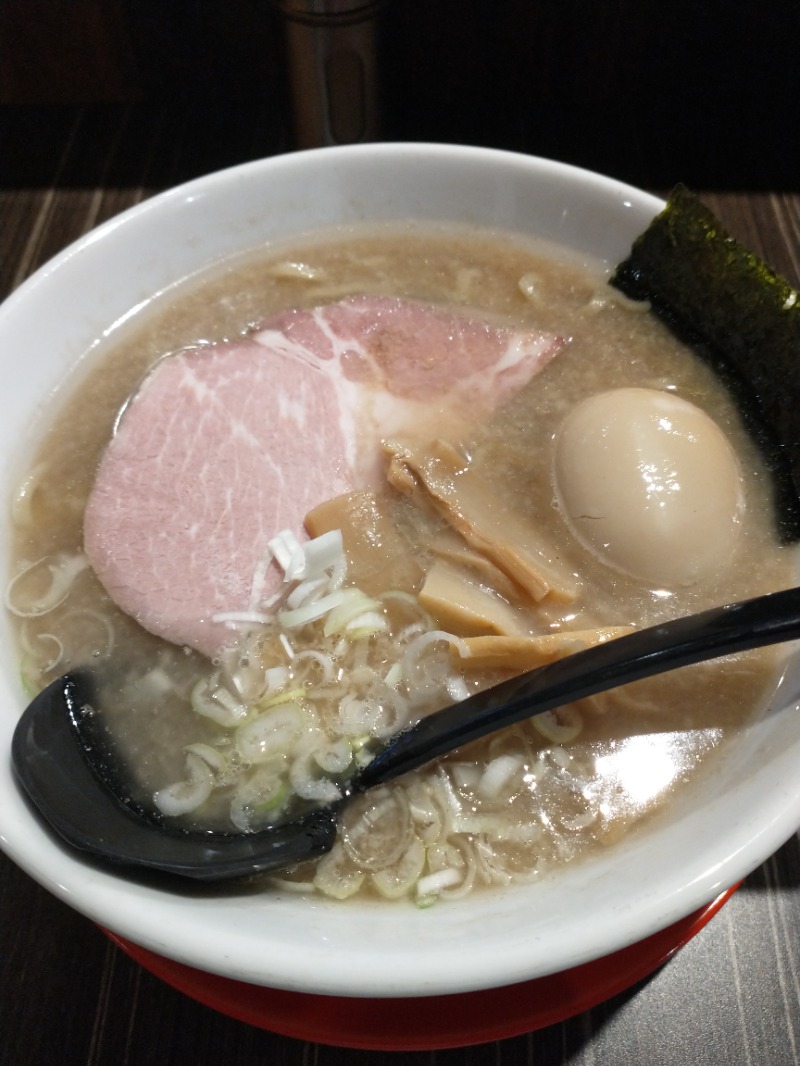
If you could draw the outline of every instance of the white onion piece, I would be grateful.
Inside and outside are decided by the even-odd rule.
[[[268,541],[268,547],[276,561],[285,574],[292,568],[297,568],[297,560],[303,561],[304,557],[301,543],[291,530],[286,529],[280,532]]]
[[[557,746],[550,749],[547,754],[554,764],[564,771],[569,767],[571,760],[571,756],[567,751]]]
[[[169,693],[178,690],[175,682],[167,670],[161,666],[155,666],[146,673],[141,680],[142,686],[149,690],[156,697],[162,697]]]
[[[323,803],[333,802],[341,797],[341,790],[334,782],[326,778],[321,778],[315,775],[314,770],[315,763],[312,752],[308,752],[293,761],[289,774],[290,783],[295,793],[301,798]]]
[[[357,588],[347,588],[335,594],[340,596],[340,600],[329,613],[324,625],[323,633],[326,637],[344,631],[353,620],[368,612],[379,614],[379,603]]]
[[[472,848],[463,846],[459,840],[456,845],[464,862],[465,868],[461,882],[454,886],[448,886],[441,889],[439,894],[441,898],[453,900],[464,898],[472,889],[477,875],[477,861]]]
[[[266,684],[266,689],[264,695],[268,696],[279,691],[286,683],[289,679],[290,673],[287,667],[281,666],[274,666],[266,669],[264,676]]]
[[[324,772],[330,774],[338,774],[343,772],[349,767],[353,760],[353,754],[351,746],[343,737],[328,745],[316,750],[313,758]]]
[[[537,822],[528,822],[521,824],[509,821],[504,812],[479,814],[463,814],[454,819],[451,831],[474,836],[482,835],[492,841],[523,843],[535,842],[541,835],[541,828]]]
[[[432,645],[443,642],[457,649],[462,657],[466,657],[468,647],[462,639],[444,630],[432,630],[415,637],[404,653],[401,665],[405,676],[409,675],[418,665],[421,657]]]
[[[284,578],[286,582],[301,581],[307,578],[319,577],[326,571],[335,570],[338,576],[342,571],[344,553],[341,530],[332,530],[304,544],[289,530],[284,530],[268,543],[278,565],[284,570]]]
[[[542,712],[531,719],[532,723],[538,732],[554,744],[563,744],[574,740],[580,733],[583,727],[583,720],[579,711],[569,704],[554,710]]]
[[[263,596],[267,575],[272,558],[271,553],[257,562],[251,581],[251,586],[248,604],[250,609],[254,610],[263,605]]]
[[[327,590],[328,586],[328,582],[326,578],[322,577],[307,579],[299,583],[286,598],[285,604],[288,609],[294,609],[312,601],[316,598],[318,594]]]
[[[335,529],[322,534],[306,543],[304,547],[305,568],[307,576],[317,576],[340,565],[344,557],[344,548],[341,530]]]
[[[272,616],[265,611],[251,610],[231,611],[224,611],[215,613],[211,616],[213,622],[225,624],[233,628],[256,625],[265,625],[269,623]]]
[[[410,593],[400,590],[389,590],[381,594],[378,598],[388,611],[399,611],[412,616],[415,620],[414,624],[416,632],[433,629],[435,625],[433,617],[429,613],[420,603],[417,597]],[[398,638],[402,640],[404,631],[401,632]]]
[[[287,798],[287,791],[283,778],[284,765],[282,760],[269,765],[262,766],[252,775],[239,783],[230,804],[230,818],[235,827],[244,832],[269,824],[275,820],[282,810]]]
[[[413,639],[420,635],[429,631],[424,622],[420,620],[406,626],[397,636],[397,643],[401,646],[410,644]]]
[[[435,773],[436,790],[435,794],[439,797],[443,811],[449,818],[459,815],[462,809],[462,801],[457,794],[450,778],[442,766],[437,766]]]
[[[299,628],[323,617],[331,611],[341,603],[345,594],[343,590],[337,590],[308,604],[303,605],[293,610],[280,611],[278,617],[280,624],[287,629]]]
[[[39,617],[48,613],[64,602],[76,577],[88,567],[88,559],[81,553],[70,555],[60,553],[51,560],[48,556],[38,560],[25,568],[11,580],[6,589],[5,602],[9,611],[18,617],[25,618]],[[27,580],[36,585],[39,570],[48,570],[47,586],[43,592],[37,592],[30,590],[26,597],[24,589]]]
[[[407,796],[403,789],[393,789],[384,786],[358,797],[342,817],[341,837],[346,851],[355,862],[364,869],[376,871],[398,863],[408,847],[412,834],[411,818]]]
[[[445,682],[447,693],[454,703],[461,702],[469,697],[470,691],[464,678],[460,674],[449,673]]]
[[[68,667],[74,667],[79,658],[76,651],[81,645],[92,648],[92,660],[105,659],[112,653],[115,643],[114,629],[111,621],[99,612],[86,608],[67,610],[59,617],[59,625],[66,636],[66,641],[49,632],[30,632],[33,624],[30,620],[23,623],[20,633],[22,649],[30,661],[27,665],[30,669],[31,681],[34,687],[38,687],[40,677],[54,671],[62,664]],[[143,679],[146,683],[151,675],[146,674]],[[95,631],[87,633],[87,625]],[[88,656],[80,655],[80,662]],[[162,674],[166,677],[166,672],[162,670]]]
[[[232,693],[219,683],[218,675],[214,675],[210,678],[203,678],[194,687],[191,694],[191,704],[195,712],[214,721],[223,726],[228,727],[234,726],[247,715],[247,708]]]
[[[363,746],[356,750],[354,756],[354,760],[357,768],[361,769],[370,763],[375,757],[373,752],[367,746]],[[367,738],[359,738],[364,740]]]
[[[268,696],[265,692],[262,697],[250,708],[260,714],[269,710],[274,707],[280,706],[284,704],[296,704],[303,699],[305,692],[303,686],[296,684],[289,688],[284,687],[280,691]]]
[[[406,725],[410,719],[410,703],[397,691],[384,686],[379,692],[377,686],[366,699],[349,693],[340,700],[338,720],[333,727],[342,736],[359,736],[370,735],[383,739]]]
[[[290,661],[294,659],[295,655],[295,650],[287,634],[281,633],[279,637],[279,641],[287,657]]]
[[[523,767],[524,761],[521,756],[508,754],[499,756],[492,760],[486,768],[478,785],[478,790],[483,797],[490,798],[497,798],[501,792],[511,780]]]
[[[402,670],[399,662],[394,662],[384,678],[384,685],[395,690],[402,680]]]
[[[438,895],[443,889],[454,886],[460,883],[464,875],[464,871],[453,866],[422,877],[417,881],[416,891],[418,901],[426,897]]]
[[[222,754],[215,748],[208,744],[198,742],[193,744],[187,745],[185,752],[196,756],[202,759],[215,774],[222,774],[226,769],[226,761]]]
[[[409,809],[416,835],[426,844],[431,844],[437,841],[441,835],[443,826],[441,812],[428,791],[423,785],[412,784],[407,790],[409,802]]]
[[[344,630],[351,635],[356,633],[360,635],[374,634],[380,632],[386,632],[388,629],[388,623],[384,616],[376,611],[366,611],[347,622]]]
[[[511,873],[503,867],[501,861],[494,848],[484,839],[478,839],[475,843],[474,852],[483,881],[488,884],[496,884],[505,886],[511,883],[513,879]]]
[[[598,812],[587,808],[586,810],[572,817],[561,817],[561,823],[564,828],[570,831],[579,831],[586,828],[594,822],[598,816]]]
[[[449,767],[454,783],[460,790],[475,789],[478,787],[481,776],[480,768],[474,763],[470,762],[450,762]]]
[[[411,840],[402,857],[394,864],[372,874],[372,882],[381,896],[390,899],[397,899],[409,894],[424,870],[426,855],[426,850],[423,844],[416,836],[412,836]]]
[[[317,666],[325,684],[330,684],[335,680],[336,674],[336,670],[332,656],[323,652],[312,649],[308,649],[297,654],[293,661],[293,669],[296,677],[301,672],[299,668],[305,663],[312,663]]]
[[[63,658],[64,650],[62,641],[52,633],[44,633],[34,634],[35,645],[29,638],[24,628],[21,635],[21,642],[23,650],[32,661],[30,665],[32,674],[34,670],[41,674],[45,674],[55,670]],[[40,664],[40,656],[43,651],[43,646],[49,643],[53,646],[49,658]]]
[[[341,844],[337,842],[333,849],[318,862],[314,877],[314,885],[317,890],[328,896],[341,900],[350,897],[360,890],[366,876],[365,872],[355,869],[344,850]]]
[[[201,806],[210,796],[214,782],[213,773],[205,760],[192,752],[188,752],[186,756],[187,779],[157,791],[153,797],[154,802],[163,815],[172,817],[192,812]]]
[[[305,723],[303,711],[297,703],[280,705],[272,708],[266,713],[239,726],[236,731],[234,741],[236,749],[244,761],[248,763],[262,762],[289,751],[302,732]]]

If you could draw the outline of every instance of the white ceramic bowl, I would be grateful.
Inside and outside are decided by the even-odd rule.
[[[114,877],[60,846],[31,813],[17,790],[6,755],[0,773],[0,845],[20,866],[60,899],[131,942],[193,967],[263,986],[346,996],[419,996],[488,988],[555,973],[622,948],[692,913],[766,859],[800,825],[800,717],[792,708],[799,678],[793,661],[774,710],[744,735],[724,762],[673,806],[669,817],[595,858],[533,885],[421,910],[408,906],[348,904],[276,895],[180,890]],[[611,179],[540,159],[474,148],[399,144],[321,150],[271,158],[203,178],[147,201],[97,229],[55,258],[15,293],[0,310],[0,446],[3,497],[8,498],[38,415],[61,379],[98,336],[148,296],[221,256],[279,237],[353,220],[419,219],[472,221],[552,239],[615,263],[662,205],[657,199]],[[7,623],[4,619],[0,684],[0,746],[6,753],[23,702]]]

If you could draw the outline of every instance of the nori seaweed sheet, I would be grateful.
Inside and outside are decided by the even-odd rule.
[[[632,299],[646,300],[675,335],[688,344],[711,365],[733,394],[746,426],[760,448],[773,478],[778,527],[785,542],[800,540],[800,293],[727,233],[713,213],[685,186],[678,186],[671,192],[666,207],[634,243],[629,257],[617,267],[610,283]]]

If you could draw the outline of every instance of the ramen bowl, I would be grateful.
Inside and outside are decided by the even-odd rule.
[[[123,940],[183,966],[255,986],[339,997],[423,997],[480,991],[557,974],[624,949],[696,913],[767,858],[800,825],[800,718],[793,709],[798,689],[798,656],[789,655],[765,712],[731,741],[725,754],[645,827],[606,849],[533,881],[419,909],[410,903],[344,902],[252,887],[202,888],[107,870],[61,844],[36,817],[17,788],[7,757],[0,778],[0,843],[12,860],[49,891]],[[210,175],[155,197],[108,222],[63,252],[17,290],[0,310],[2,490],[8,500],[45,424],[54,394],[95,344],[153,296],[215,261],[257,245],[350,222],[402,221],[474,223],[560,243],[589,258],[617,263],[662,205],[658,199],[612,179],[542,159],[467,147],[386,144],[327,149],[274,157]],[[4,617],[0,685],[0,744],[8,753],[14,726],[25,703],[11,626]],[[3,553],[8,556],[8,531],[4,529]]]

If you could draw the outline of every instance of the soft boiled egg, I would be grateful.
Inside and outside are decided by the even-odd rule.
[[[728,440],[716,423],[697,406],[668,392],[645,388],[622,388],[591,396],[572,410],[556,435],[554,476],[557,504],[578,540],[608,565],[655,585],[688,586],[714,574],[729,561],[739,532],[744,502],[739,462]]]

